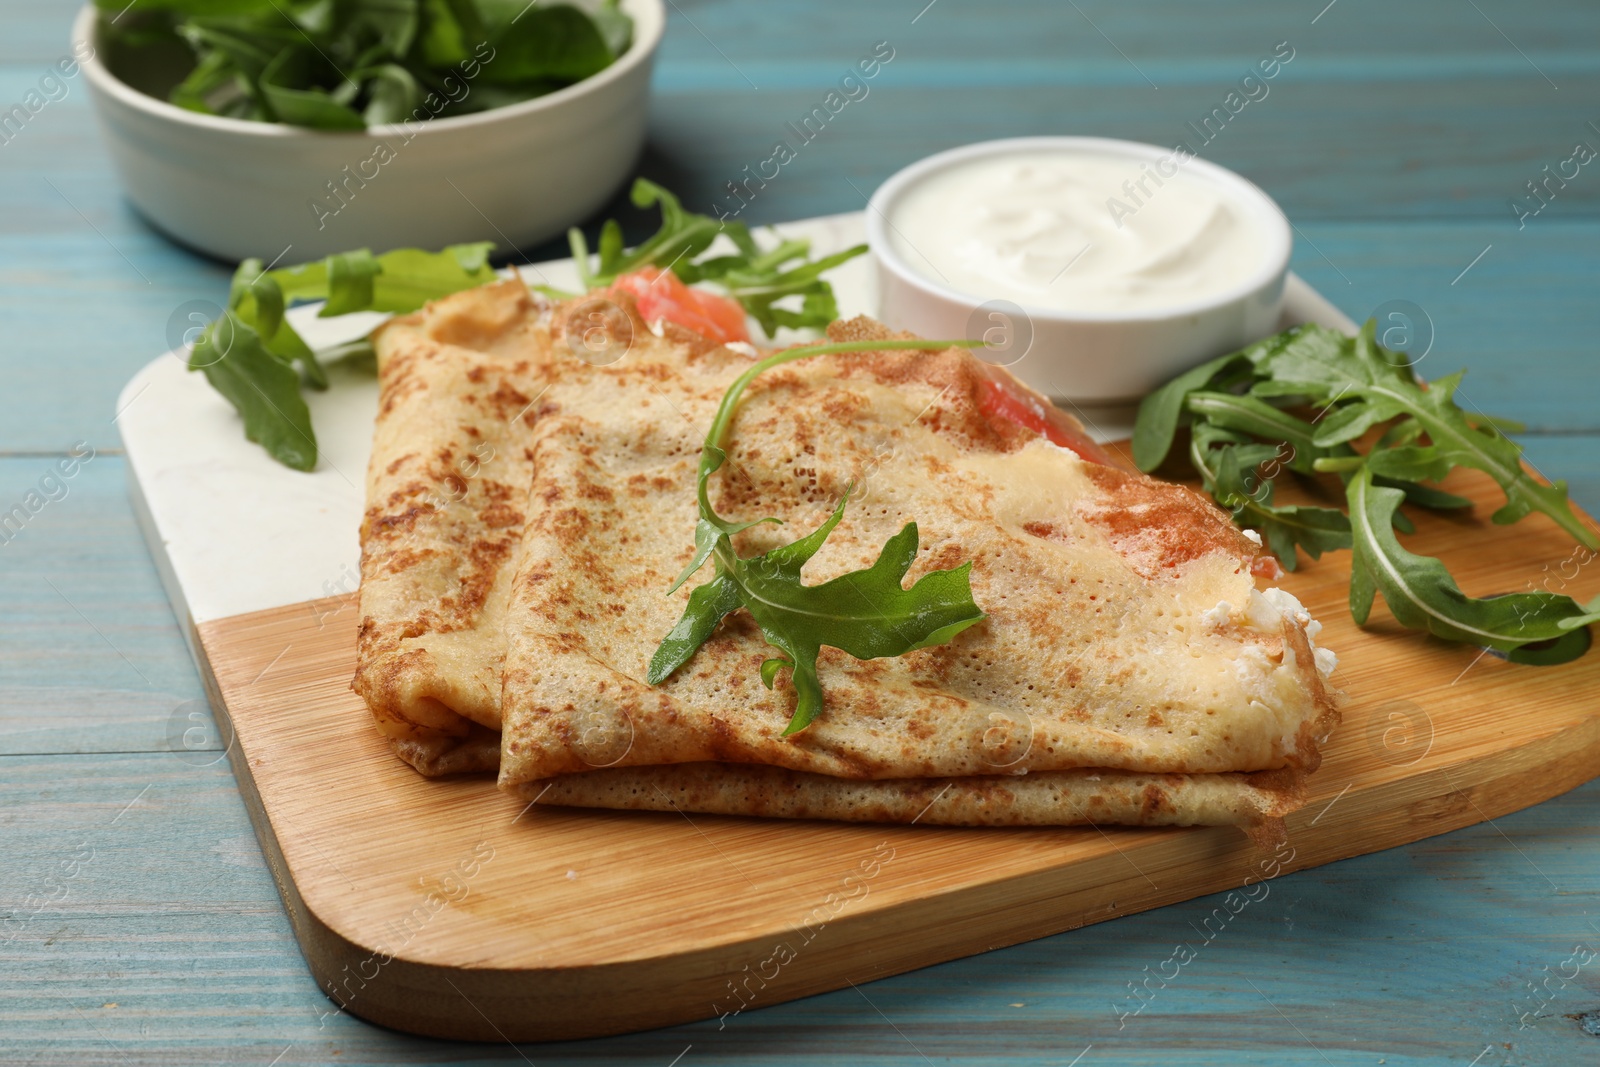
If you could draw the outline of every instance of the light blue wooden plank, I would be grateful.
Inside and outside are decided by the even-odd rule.
[[[1160,74],[1160,91],[1186,87],[1217,89],[1237,81],[1260,56],[1241,50],[1234,54],[1189,53],[1143,60],[1137,68],[1105,46],[1106,55],[1086,55],[1076,46],[1070,62],[1062,62],[1062,53],[1045,54],[1049,39],[1038,39],[1008,56],[998,49],[949,53],[952,49],[927,50],[902,64],[900,52],[894,62],[896,88],[1035,90],[1078,87],[1151,89],[1139,70]],[[1319,47],[1319,63],[1304,65],[1305,79],[1324,85],[1343,82],[1411,83],[1475,79],[1537,80],[1541,69],[1555,80],[1593,74],[1600,62],[1590,51],[1540,52],[1525,58],[1501,43],[1497,49],[1466,53],[1334,55]],[[656,90],[666,94],[751,91],[744,61],[736,65],[702,43],[697,55],[682,54],[698,40],[691,34],[671,38],[661,53],[665,64]],[[852,35],[808,56],[790,52],[753,61],[762,76],[756,92],[816,90],[838,80],[855,62],[849,51],[877,41],[852,28]]]
[[[1339,60],[1403,64],[1412,72],[1444,61],[1469,62],[1478,57],[1509,57],[1537,76],[1517,48],[1545,68],[1562,58],[1583,62],[1600,24],[1600,15],[1579,0],[1512,5],[1508,0],[1487,0],[1479,8],[1440,3],[1394,5],[1375,0],[1341,0],[1313,23],[1324,4],[1273,4],[1236,0],[1197,7],[1179,2],[1118,3],[1113,0],[1085,0],[1074,7],[1045,0],[978,4],[917,0],[870,6],[789,2],[749,6],[733,0],[697,0],[673,5],[668,55],[678,64],[763,66],[849,50],[871,34],[915,46],[948,63],[1002,56],[1056,55],[1064,67],[1099,61],[1156,66],[1227,61],[1238,65],[1255,59],[1258,48],[1284,39]],[[1486,15],[1510,34],[1514,45],[1499,33]]]
[[[793,0],[750,6],[731,0],[681,0],[668,6],[671,32],[662,54],[677,65],[728,63],[722,56],[764,67],[830,56],[873,33],[901,35],[952,61],[1004,54],[1054,53],[1073,66],[1096,60],[1121,60],[1117,48],[1139,62],[1160,63],[1253,60],[1256,40],[1299,36],[1339,60],[1391,62],[1425,70],[1445,56],[1463,65],[1473,60],[1512,57],[1529,69],[1518,48],[1546,71],[1563,61],[1581,63],[1600,26],[1594,7],[1579,0],[1552,0],[1514,5],[1508,0],[1480,2],[1483,14],[1442,2],[1390,6],[1378,0],[1341,0],[1312,25],[1323,4],[1273,5],[1245,0],[1208,4],[1202,11],[1178,0],[1123,5],[1107,0],[1081,3],[1082,15],[1049,0],[1011,0],[983,5],[915,0],[865,7],[834,0],[822,3]],[[62,52],[78,0],[9,0],[0,7],[8,32],[0,43],[0,63],[42,62]],[[1515,43],[1495,31],[1497,23]]]
[[[1528,460],[1547,479],[1568,481],[1570,498],[1592,516],[1600,518],[1600,435],[1522,435],[1519,439]]]
[[[1267,98],[1248,105],[1211,143],[1202,146],[1188,127],[1221,106],[1241,70],[1164,87],[1048,78],[1053,69],[1073,70],[1048,53],[1012,64],[989,56],[973,64],[915,53],[907,44],[870,84],[867,97],[844,107],[822,135],[803,147],[752,217],[765,222],[850,209],[857,199],[835,180],[844,173],[868,192],[893,171],[931,152],[975,141],[1033,134],[1097,135],[1168,144],[1184,140],[1208,158],[1245,173],[1273,193],[1296,219],[1454,217],[1511,218],[1507,202],[1566,158],[1580,139],[1600,149],[1600,134],[1586,124],[1600,119],[1585,103],[1600,98],[1600,69],[1563,74],[1559,93],[1530,70],[1494,76],[1467,73],[1434,79],[1360,78],[1360,70],[1336,66],[1319,76],[1316,55],[1300,55],[1270,84]],[[755,92],[743,84],[704,84],[699,62],[680,79],[664,56],[651,109],[650,142],[686,199],[709,202],[746,166],[766,160],[788,124],[810,113],[873,42],[869,35],[826,59],[819,59]],[[19,232],[57,232],[60,222],[80,222],[67,206],[47,201],[43,176],[57,182],[87,215],[119,193],[79,81],[64,100],[47,105],[4,150],[19,165],[0,170],[0,196],[36,200],[41,213],[12,221]],[[1557,196],[1550,213],[1566,219],[1600,213],[1600,181],[1585,167]],[[5,67],[0,84],[16,100],[39,75],[34,67]]]
[[[1600,329],[1600,303],[1582,293],[1591,287],[1600,225],[1535,219],[1520,233],[1514,223],[1433,223],[1402,226],[1374,223],[1299,226],[1293,268],[1354,319],[1361,322],[1393,301],[1407,300],[1423,309],[1436,339],[1417,369],[1429,378],[1469,369],[1457,397],[1494,414],[1525,421],[1533,431],[1555,433],[1596,429],[1593,398],[1600,395],[1600,363],[1595,358],[1595,338]]]
[[[846,107],[772,184],[768,203],[751,211],[761,221],[853,207],[862,199],[838,192],[839,175],[846,175],[866,192],[902,166],[934,151],[994,138],[1040,134],[1094,135],[1171,145],[1183,141],[1207,158],[1240,171],[1269,190],[1295,219],[1455,216],[1511,220],[1507,202],[1547,165],[1558,166],[1580,138],[1600,148],[1600,137],[1585,125],[1591,116],[1537,78],[1495,79],[1493,92],[1470,92],[1468,79],[1433,82],[1319,82],[1286,67],[1265,99],[1247,107],[1205,146],[1187,128],[1221,105],[1230,85],[1147,87],[936,87],[923,84],[909,58],[903,67],[886,67],[865,99]],[[693,200],[716,197],[725,183],[769,157],[785,126],[821,104],[827,84],[810,90],[722,91],[658,96],[652,116],[652,140],[684,175],[678,186]],[[1593,215],[1600,200],[1600,181],[1583,169],[1549,209],[1563,219]],[[1568,80],[1575,100],[1600,98],[1600,78],[1591,73]]]
[[[0,35],[0,62],[41,63],[54,58],[65,51],[71,22],[81,4],[74,0],[5,0],[0,6],[0,23],[6,26],[6,32]]]
[[[1586,133],[1593,83],[1595,8],[1545,4],[1518,8],[1512,44],[1471,7],[1343,1],[1315,26],[1299,7],[1243,3],[1194,5],[937,4],[913,25],[899,5],[815,21],[800,34],[762,8],[722,2],[684,8],[695,32],[670,36],[663,55],[656,112],[660,143],[693,144],[697,163],[708,154],[736,174],[743,165],[766,156],[782,122],[815,105],[831,79],[822,55],[845,63],[872,40],[890,40],[897,53],[865,101],[844,111],[827,140],[808,147],[824,173],[845,172],[874,183],[908,159],[966,141],[1024,133],[1094,133],[1167,143],[1215,106],[1245,68],[1283,39],[1295,48],[1295,59],[1207,152],[1219,161],[1242,169],[1273,190],[1296,217],[1492,213],[1557,150]],[[1592,184],[1568,192],[1571,204],[1594,207]],[[783,26],[781,47],[770,43],[774,26]],[[1503,23],[1507,12],[1487,6]]]
[[[744,165],[765,158],[785,122],[811,110],[844,71],[877,40],[890,41],[897,57],[872,83],[872,96],[847,109],[827,135],[805,151],[827,175],[842,171],[873,185],[895,168],[930,151],[973,140],[1020,133],[1096,133],[1169,143],[1218,104],[1246,67],[1286,39],[1296,57],[1269,86],[1270,96],[1246,108],[1206,153],[1270,186],[1297,218],[1450,214],[1493,216],[1543,165],[1563,159],[1575,138],[1596,136],[1587,124],[1600,81],[1594,6],[1547,3],[1517,10],[1512,45],[1472,9],[1410,4],[1400,11],[1361,0],[1344,0],[1313,28],[1300,11],[1256,5],[1080,5],[1084,15],[1059,4],[936,5],[915,25],[897,8],[746,6],[729,2],[678,6],[658,66],[652,139],[690,173],[683,193],[706,198]],[[10,149],[31,166],[0,175],[0,194],[14,195],[41,162],[112,185],[80,87],[41,114]],[[839,210],[839,194],[803,180],[799,164],[790,168],[783,218]],[[0,69],[0,87],[16,100],[55,53],[47,48]],[[1561,211],[1593,214],[1600,205],[1600,183],[1586,178],[1563,191]],[[55,24],[64,39],[66,11],[30,13],[29,25]]]
[[[199,730],[186,738],[191,745],[203,745],[210,723],[202,688],[128,505],[124,462],[120,456],[99,454],[79,466],[74,477],[62,478],[54,456],[0,458],[0,520],[14,515],[13,506],[39,506],[18,531],[13,516],[0,529],[0,603],[5,604],[5,639],[0,642],[0,754],[181,749],[191,725]]]
[[[787,1005],[642,1035],[514,1050],[419,1040],[334,1016],[304,970],[226,767],[191,767],[168,754],[0,758],[0,811],[7,827],[8,861],[0,870],[0,922],[0,1017],[8,1062],[160,1064],[235,1062],[297,1064],[505,1063],[666,1064],[692,1044],[682,1064],[986,1064],[1063,1065],[1093,1043],[1084,1064],[1149,1065],[1190,1062],[1278,1066],[1283,1063],[1402,1064],[1459,1067],[1490,1046],[1480,1064],[1589,1063],[1593,1040],[1563,1015],[1594,1007],[1600,991],[1594,963],[1565,985],[1552,979],[1550,1001],[1520,1029],[1529,984],[1559,970],[1576,943],[1599,948],[1600,880],[1588,842],[1600,827],[1600,783],[1522,813],[1412,846],[1281,878],[1224,924],[1202,925],[1225,901],[1218,895]],[[1138,1015],[1123,1019],[1127,986],[1160,968],[1180,942],[1197,953]],[[60,865],[82,849],[94,856],[71,876]]]
[[[1246,110],[1209,152],[1269,187],[1338,269],[1301,247],[1296,266],[1353,315],[1399,295],[1425,305],[1441,330],[1425,371],[1469,365],[1468,398],[1547,430],[1593,429],[1593,228],[1600,190],[1587,171],[1519,235],[1504,202],[1595,118],[1597,9],[1589,3],[1386,4],[1341,0],[1310,25],[1321,5],[1080,3],[1106,38],[1065,5],[940,1],[912,26],[924,2],[875,6],[679,1],[661,59],[647,168],[699,203],[766,149],[775,125],[815,104],[835,68],[873,40],[892,39],[898,59],[749,212],[757,222],[850,209],[860,203],[841,175],[866,190],[905,161],[952,143],[1018,132],[1101,132],[1160,141],[1221,98],[1232,68],[1286,37],[1299,53],[1266,100]],[[533,1062],[668,1063],[692,1043],[682,1062],[777,1063],[1067,1062],[1093,1040],[1087,1063],[1582,1063],[1594,1054],[1567,1014],[1600,1005],[1592,966],[1560,991],[1533,1027],[1518,1030],[1519,997],[1580,940],[1595,946],[1593,837],[1600,797],[1593,786],[1486,827],[1282,881],[1121,1033],[1104,997],[1164,956],[1213,905],[1196,902],[864,987],[879,1012],[849,991],[742,1017],[720,1034],[713,1025],[526,1052]],[[82,875],[43,938],[0,944],[0,1026],[6,1058],[41,1063],[317,1063],[524,1062],[514,1051],[416,1041],[341,1019],[315,1029],[323,1003],[304,973],[224,767],[194,767],[209,756],[168,752],[166,701],[200,692],[125,511],[109,455],[0,554],[0,590],[11,613],[0,663],[0,752],[140,749],[149,756],[0,757],[8,862],[0,866],[0,914],[42,886],[53,864],[147,784],[153,809],[132,808]],[[6,386],[0,401],[0,450],[56,450],[97,430],[122,379],[160,344],[166,314],[183,298],[220,294],[223,274],[152,237],[123,209],[79,85],[0,151],[0,193],[9,207],[0,246]],[[0,101],[13,102],[61,50],[74,1],[0,4]],[[1548,433],[1527,438],[1530,459],[1592,509],[1600,505],[1596,437]],[[1320,226],[1319,219],[1477,217],[1483,226]],[[7,501],[36,479],[36,456],[0,462]],[[126,649],[152,683],[139,682],[94,628]],[[1496,247],[1454,287],[1446,282],[1488,243]],[[80,620],[40,578],[49,576],[84,613]],[[730,59],[763,88],[751,94]],[[45,743],[15,727],[42,725]]]

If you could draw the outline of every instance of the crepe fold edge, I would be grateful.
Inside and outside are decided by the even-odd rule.
[[[466,737],[430,737],[417,739],[386,737],[395,755],[425,777],[431,778],[460,775],[491,775],[499,769],[501,733],[473,723]]]
[[[1294,769],[1245,773],[1159,774],[1093,769],[996,776],[890,779],[845,779],[763,765],[702,762],[671,765],[601,769],[517,784],[509,790],[523,799],[546,805],[802,819],[957,826],[1061,826],[1084,825],[1157,826],[1232,825],[1244,828],[1259,845],[1282,838],[1283,816],[1306,804],[1305,773]]]

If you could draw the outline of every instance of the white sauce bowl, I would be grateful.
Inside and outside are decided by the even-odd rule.
[[[987,356],[1047,395],[1101,402],[1136,399],[1198,362],[1257,340],[1277,328],[1292,247],[1291,227],[1279,206],[1253,183],[1226,169],[1192,156],[1181,163],[1182,181],[1201,182],[1249,223],[1259,253],[1233,284],[1194,299],[1132,310],[1086,306],[1063,311],[1017,301],[1009,291],[963,292],[937,279],[932,260],[903,254],[902,248],[915,248],[917,236],[899,231],[895,219],[912,191],[926,181],[987,158],[1044,154],[1069,160],[1074,157],[1127,160],[1129,178],[1138,179],[1144,167],[1173,166],[1173,149],[1112,139],[1073,137],[1035,137],[979,143],[934,155],[896,173],[872,196],[867,215],[868,241],[878,263],[880,318],[890,326],[934,338],[1002,339],[1003,347]]]
[[[292,263],[365,246],[376,251],[409,246],[428,248],[475,240],[492,240],[507,252],[548,239],[601,207],[632,171],[642,148],[652,62],[666,22],[662,0],[623,0],[622,7],[635,20],[631,48],[607,68],[586,80],[530,101],[456,117],[347,132],[332,132],[198,114],[138,91],[111,75],[99,57],[96,11],[91,4],[80,12],[72,29],[76,55],[95,54],[82,65],[111,155],[132,204],[155,226],[185,245],[231,261],[253,256]]]

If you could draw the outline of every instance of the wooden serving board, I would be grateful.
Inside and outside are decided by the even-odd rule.
[[[1536,803],[1600,774],[1600,651],[1558,668],[1530,667],[1398,629],[1380,607],[1369,630],[1356,629],[1347,612],[1348,553],[1334,555],[1282,580],[1326,626],[1319,642],[1338,652],[1347,705],[1305,809],[1289,818],[1289,845],[1264,853],[1234,829],[977,829],[786,822],[692,815],[570,810],[520,804],[484,780],[425,781],[392,756],[349,686],[355,659],[354,537],[374,394],[354,381],[312,400],[326,463],[312,476],[283,470],[242,441],[228,409],[194,377],[158,360],[130,384],[120,406],[136,508],[210,693],[237,779],[312,973],[337,1010],[418,1034],[493,1041],[561,1039],[608,1034],[748,1011],[1442,833]],[[1542,515],[1505,528],[1488,523],[1499,493],[1486,477],[1463,471],[1448,486],[1477,501],[1470,517],[1419,516],[1413,550],[1442,556],[1471,595],[1544,587],[1586,599],[1600,591],[1600,571],[1575,567],[1572,542]],[[828,249],[853,241],[860,219],[844,217],[789,228]],[[1292,278],[1289,318],[1340,322],[1324,301]],[[842,305],[870,284],[858,260],[860,287],[840,285]]]
[[[693,815],[572,810],[523,805],[483,780],[425,781],[392,756],[348,685],[355,665],[355,597],[331,598],[200,624],[196,633],[214,706],[232,722],[232,763],[309,964],[320,985],[348,1011],[387,1026],[436,1036],[490,1040],[542,1040],[608,1034],[733,1013],[877,978],[1442,833],[1542,801],[1600,774],[1600,652],[1560,667],[1530,667],[1398,629],[1380,608],[1370,630],[1358,630],[1347,611],[1348,554],[1342,552],[1282,580],[1326,626],[1319,642],[1337,651],[1348,702],[1305,809],[1289,817],[1289,844],[1275,853],[1256,850],[1237,829],[978,829],[785,822]],[[1446,484],[1476,501],[1472,519],[1419,518],[1414,549],[1445,557],[1467,591],[1481,595],[1557,582],[1573,546],[1553,524],[1537,516],[1507,529],[1486,522],[1498,492],[1487,478],[1469,473]]]

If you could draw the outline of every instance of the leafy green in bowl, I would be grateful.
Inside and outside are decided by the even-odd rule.
[[[133,88],[198,113],[326,130],[354,130],[411,120],[468,114],[529,100],[583,80],[605,69],[629,48],[633,21],[611,0],[587,8],[525,0],[133,0],[97,0],[107,68]]]

